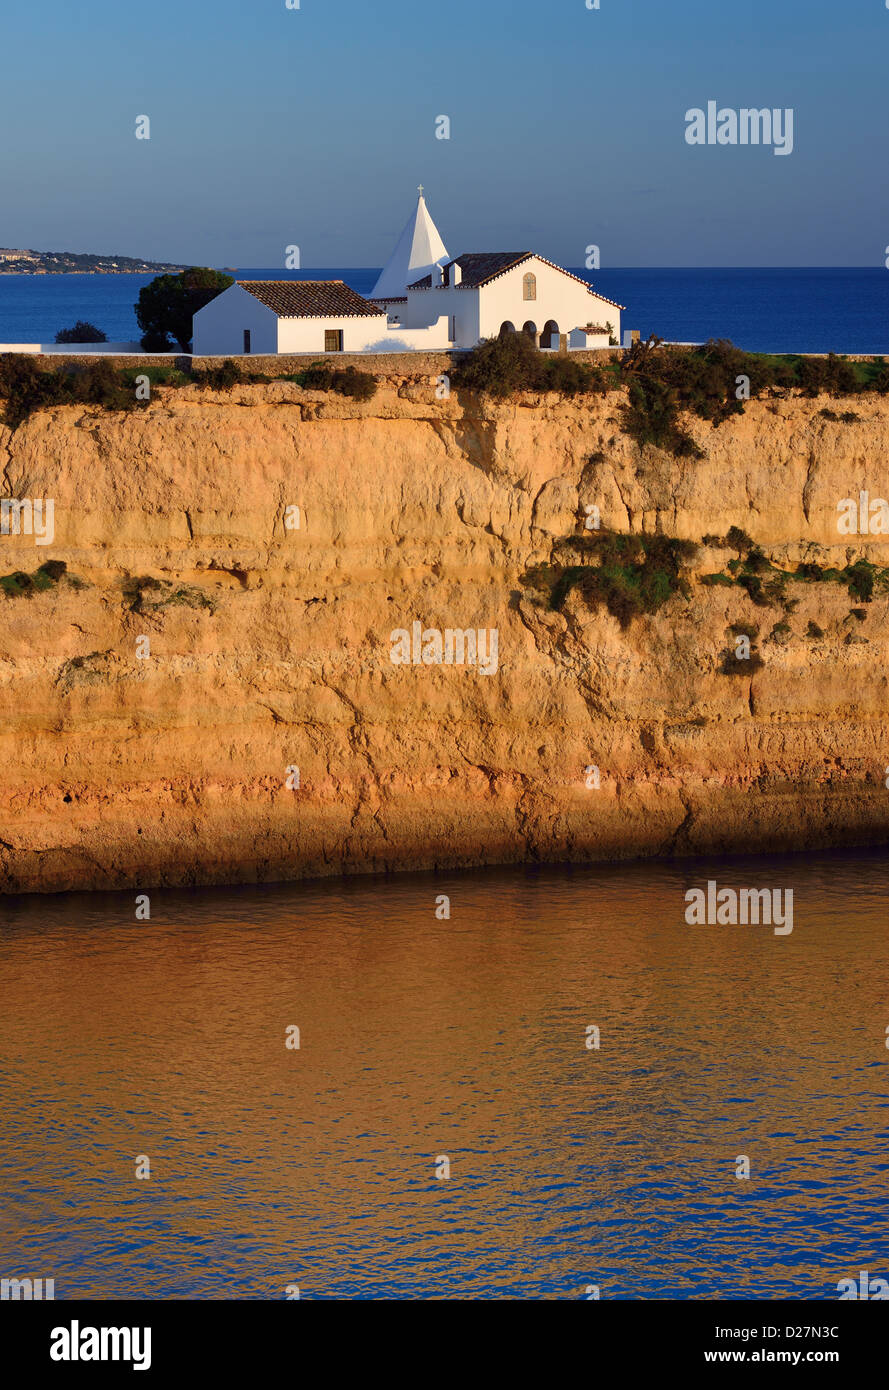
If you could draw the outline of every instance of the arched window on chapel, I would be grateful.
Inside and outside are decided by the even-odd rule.
[[[536,276],[532,273],[526,273],[523,278],[523,300],[530,301],[536,300]]]

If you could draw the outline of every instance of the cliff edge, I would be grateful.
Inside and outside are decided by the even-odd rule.
[[[0,886],[6,892],[286,879],[348,872],[882,843],[889,837],[887,639],[889,535],[839,533],[840,500],[889,496],[889,398],[861,397],[852,420],[838,420],[825,399],[756,399],[722,425],[687,421],[705,457],[678,459],[621,432],[622,393],[578,399],[526,395],[498,405],[458,391],[439,401],[434,380],[390,380],[366,403],[279,383],[224,391],[160,389],[138,413],[66,405],[35,413],[14,431],[0,427],[4,496],[54,500],[51,544],[27,534],[0,535]],[[579,573],[596,562],[597,533],[690,541],[678,581],[650,612],[620,612]],[[487,667],[446,661],[445,633],[481,633]],[[877,582],[863,595],[847,575],[859,561]],[[734,527],[749,538],[748,554],[724,541]],[[766,564],[765,585],[740,582]]]

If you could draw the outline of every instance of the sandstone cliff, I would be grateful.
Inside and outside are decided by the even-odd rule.
[[[4,496],[55,499],[55,543],[42,548],[28,536],[0,536],[0,576],[63,560],[68,573],[40,591],[0,593],[0,885],[6,891],[253,880],[410,868],[885,842],[889,829],[886,592],[860,607],[843,583],[790,585],[791,609],[757,607],[737,585],[704,586],[700,577],[725,565],[727,554],[703,546],[691,564],[688,591],[625,627],[574,592],[556,612],[526,582],[529,568],[549,560],[559,540],[582,533],[585,505],[599,506],[603,528],[662,533],[699,542],[738,525],[787,569],[806,559],[840,567],[860,557],[889,565],[889,536],[839,536],[836,503],[863,490],[889,497],[889,400],[870,396],[856,403],[857,423],[834,422],[818,414],[826,400],[761,400],[716,429],[695,419],[688,425],[707,457],[690,461],[637,445],[620,431],[618,393],[581,402],[534,396],[495,406],[457,395],[438,401],[430,378],[388,381],[368,404],[277,383],[222,392],[161,390],[144,411],[120,414],[67,406],[37,413],[13,433],[0,427]],[[451,665],[393,665],[389,633],[417,620],[426,628],[498,629],[497,673]],[[747,675],[724,675],[720,664],[731,625],[757,626],[762,665]],[[299,507],[299,529],[286,529],[287,507]]]

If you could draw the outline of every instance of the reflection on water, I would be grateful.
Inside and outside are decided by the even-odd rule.
[[[581,1297],[595,1283],[604,1298],[835,1298],[838,1279],[864,1268],[887,1277],[888,865],[880,855],[849,854],[428,876],[260,888],[151,893],[151,921],[135,921],[135,893],[0,901],[2,1275],[55,1277],[57,1298],[283,1298],[290,1283],[305,1297]],[[683,893],[712,877],[722,885],[794,888],[794,933],[781,938],[766,927],[688,927]],[[135,1180],[136,1156],[149,1155],[151,1179]],[[450,920],[435,918],[437,895],[450,895]],[[738,1155],[750,1156],[750,1181],[735,1177]],[[435,1161],[447,1154],[452,1177],[436,1181]],[[299,1026],[300,1050],[285,1048],[287,1026]],[[602,1031],[599,1051],[585,1046],[590,1023]]]

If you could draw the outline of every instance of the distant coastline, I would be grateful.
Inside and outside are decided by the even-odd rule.
[[[41,252],[23,248],[0,248],[0,275],[118,274],[178,273],[188,267],[182,264],[158,263],[134,257],[61,252]]]

